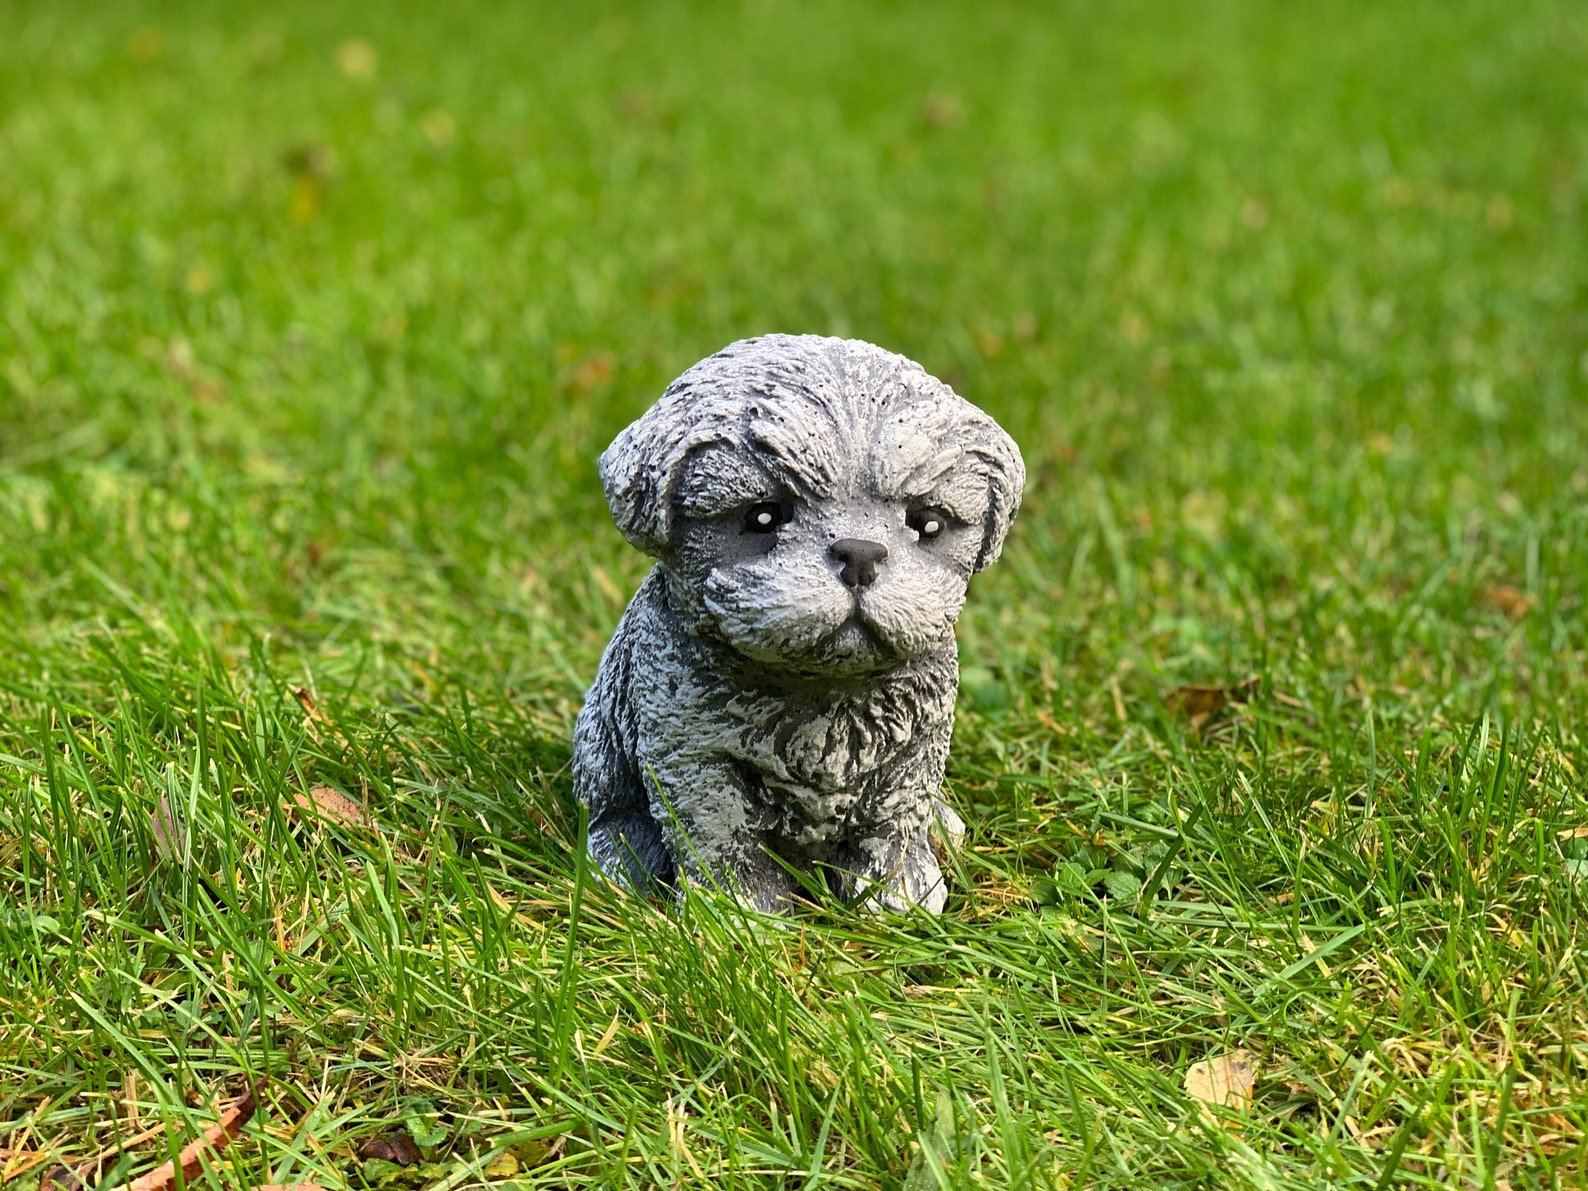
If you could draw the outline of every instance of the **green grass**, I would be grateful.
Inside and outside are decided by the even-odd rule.
[[[1588,20],[1574,3],[1204,4],[523,6],[0,3],[0,1170],[80,1162],[164,1122],[105,1175],[138,1174],[170,1156],[253,1076],[271,1076],[261,1111],[204,1182],[364,1186],[358,1145],[407,1121],[434,1147],[410,1184],[469,1186],[507,1146],[524,1187],[1553,1187],[1588,1180],[1588,837],[1588,703]],[[912,355],[992,412],[1021,442],[1032,478],[1003,562],[976,581],[959,640],[966,672],[948,784],[973,831],[944,917],[878,920],[823,906],[778,931],[703,899],[671,916],[580,880],[566,742],[601,648],[647,564],[610,527],[593,468],[597,452],[684,367],[733,338],[770,329],[855,334]],[[1188,1065],[1240,1047],[1261,1057],[1250,1109],[1210,1124],[1181,1090]],[[374,828],[303,821],[293,796],[323,783],[365,803]],[[1168,694],[1254,677],[1257,694],[1198,726]]]

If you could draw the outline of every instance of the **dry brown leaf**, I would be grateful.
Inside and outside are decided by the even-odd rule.
[[[1521,620],[1532,607],[1532,598],[1518,587],[1508,584],[1501,584],[1489,588],[1483,592],[1482,599],[1485,604],[1501,612],[1513,621]]]
[[[331,720],[319,707],[313,694],[305,686],[293,689],[293,696],[305,712],[305,728],[318,739],[324,739],[328,736],[351,749],[351,744]]]
[[[1257,1057],[1247,1050],[1239,1049],[1191,1065],[1186,1072],[1184,1083],[1186,1092],[1203,1107],[1204,1115],[1210,1120],[1216,1119],[1207,1110],[1208,1106],[1245,1110],[1250,1107],[1257,1074]]]
[[[1262,684],[1260,676],[1255,676],[1240,683],[1232,685],[1191,684],[1179,686],[1165,697],[1166,704],[1172,709],[1185,712],[1193,728],[1200,730],[1216,715],[1230,705],[1248,703]]]
[[[327,719],[319,709],[313,696],[306,687],[294,688],[293,695],[303,709],[310,720],[319,723],[329,723]]]
[[[252,1086],[200,1136],[183,1148],[175,1162],[169,1161],[127,1185],[127,1191],[164,1191],[175,1184],[178,1165],[181,1169],[184,1182],[190,1182],[202,1169],[202,1159],[206,1154],[215,1155],[227,1147],[255,1112],[258,1096],[264,1085],[262,1078]]]
[[[293,796],[293,802],[303,816],[327,820],[338,825],[363,828],[371,826],[371,818],[367,808],[347,795],[329,786],[317,786],[306,793],[297,791]]]
[[[369,1139],[360,1146],[357,1154],[363,1161],[380,1160],[406,1167],[419,1163],[423,1156],[417,1144],[406,1130],[398,1130],[379,1137]]]
[[[164,1132],[167,1126],[162,1122],[129,1137],[125,1137],[73,1168],[59,1166],[47,1172],[41,1180],[38,1191],[49,1191],[53,1187],[62,1191],[78,1191],[86,1185],[97,1182],[106,1164],[126,1152]],[[0,1168],[0,1185],[45,1161],[48,1155],[40,1152],[34,1159],[18,1169]],[[0,1149],[0,1159],[7,1158],[7,1151]]]
[[[1588,826],[1580,826],[1578,827],[1563,829],[1557,833],[1557,838],[1564,840],[1569,839],[1579,839],[1588,838]]]
[[[182,822],[172,806],[167,796],[162,796],[157,807],[151,814],[151,829],[156,850],[160,858],[173,863],[181,863],[186,849],[186,833]]]
[[[40,1178],[39,1191],[83,1191],[85,1185],[84,1181],[91,1173],[92,1163],[85,1163],[74,1169],[61,1165],[51,1168]]]

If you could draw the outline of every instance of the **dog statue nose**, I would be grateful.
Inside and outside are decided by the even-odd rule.
[[[844,564],[839,577],[847,585],[853,588],[868,587],[877,579],[879,565],[888,558],[888,550],[883,544],[863,539],[846,538],[832,542],[829,553]]]

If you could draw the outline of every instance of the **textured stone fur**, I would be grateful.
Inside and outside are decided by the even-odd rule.
[[[660,559],[621,619],[577,722],[573,761],[576,795],[590,808],[590,857],[607,876],[643,892],[676,889],[685,881],[717,883],[764,910],[784,910],[805,872],[845,898],[869,896],[890,909],[916,904],[938,913],[947,897],[931,834],[962,835],[963,824],[940,796],[959,674],[953,631],[970,575],[995,560],[1018,506],[1025,473],[1017,447],[992,419],[907,359],[858,340],[775,335],[740,341],[689,369],[603,453],[600,470],[615,522],[631,543]],[[871,581],[850,582],[837,550],[854,542],[887,550]],[[788,519],[772,532],[751,530],[747,512],[774,506]]]

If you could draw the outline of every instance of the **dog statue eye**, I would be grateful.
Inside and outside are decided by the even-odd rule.
[[[746,513],[744,527],[747,532],[758,533],[769,533],[774,531],[788,519],[782,506],[775,502],[760,502],[750,506]]]
[[[918,533],[921,539],[928,539],[936,537],[948,526],[947,516],[936,508],[912,509],[907,516],[907,525]]]

